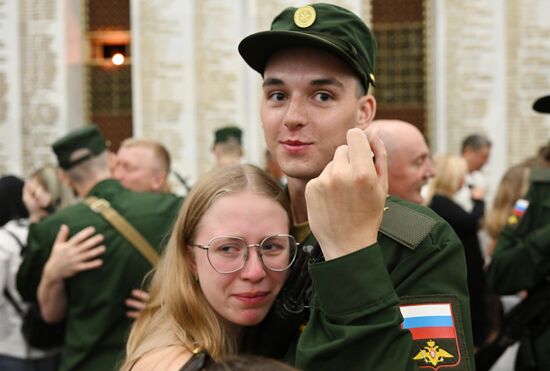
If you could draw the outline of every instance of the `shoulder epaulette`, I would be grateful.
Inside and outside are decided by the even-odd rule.
[[[535,168],[531,170],[530,177],[530,181],[533,182],[550,182],[550,169],[548,168]]]
[[[436,219],[403,205],[387,199],[386,206],[386,210],[384,213],[380,229],[380,232],[413,250],[425,239],[437,223]]]

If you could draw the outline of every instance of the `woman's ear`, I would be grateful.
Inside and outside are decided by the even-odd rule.
[[[186,250],[187,256],[189,259],[191,267],[195,276],[197,275],[197,268],[196,259],[194,251],[193,246],[189,245],[186,245]]]

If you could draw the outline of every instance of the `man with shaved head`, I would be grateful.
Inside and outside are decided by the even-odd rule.
[[[421,194],[421,189],[435,173],[434,168],[429,149],[421,132],[413,125],[407,122],[398,120],[375,120],[367,130],[367,133],[373,129],[378,128],[380,137],[385,145],[388,157],[388,171],[389,193],[411,202],[419,204],[423,203],[423,198]]]

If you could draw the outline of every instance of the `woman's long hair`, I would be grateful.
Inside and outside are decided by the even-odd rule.
[[[180,211],[166,248],[152,279],[150,290],[150,300],[146,308],[134,322],[127,345],[127,358],[121,370],[127,370],[148,351],[172,345],[182,346],[191,351],[196,346],[201,346],[216,360],[228,353],[236,351],[236,340],[228,336],[220,319],[208,302],[194,276],[192,252],[188,247],[194,240],[198,225],[205,213],[216,200],[226,195],[249,191],[265,196],[277,202],[287,211],[290,226],[291,216],[289,202],[286,194],[274,179],[257,167],[250,165],[238,165],[216,168],[201,178],[188,195]]]
[[[429,203],[435,194],[443,195],[452,198],[455,193],[460,190],[467,172],[467,165],[465,160],[461,156],[446,154],[436,157],[435,161],[436,165],[434,178],[430,181],[428,194],[427,197],[427,203]]]
[[[72,190],[60,179],[57,167],[52,165],[44,165],[36,170],[31,174],[31,178],[37,181],[42,187],[46,191],[51,195],[52,202],[51,205],[53,211],[56,211],[71,205],[77,202],[77,198]]]
[[[529,176],[531,167],[530,163],[525,162],[511,167],[505,173],[500,182],[493,201],[492,205],[487,214],[484,221],[484,226],[488,234],[493,240],[497,239],[508,220],[516,201],[522,196],[526,194],[529,186]],[[489,255],[493,252],[490,250]]]

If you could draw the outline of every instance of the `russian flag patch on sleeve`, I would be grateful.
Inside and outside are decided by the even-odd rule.
[[[415,345],[415,350],[413,356],[419,367],[429,369],[437,370],[450,367],[456,369],[460,369],[461,357],[461,353],[459,344],[455,316],[452,305],[449,301],[448,303],[428,303],[401,305],[400,309],[403,319],[402,327],[410,332]]]

